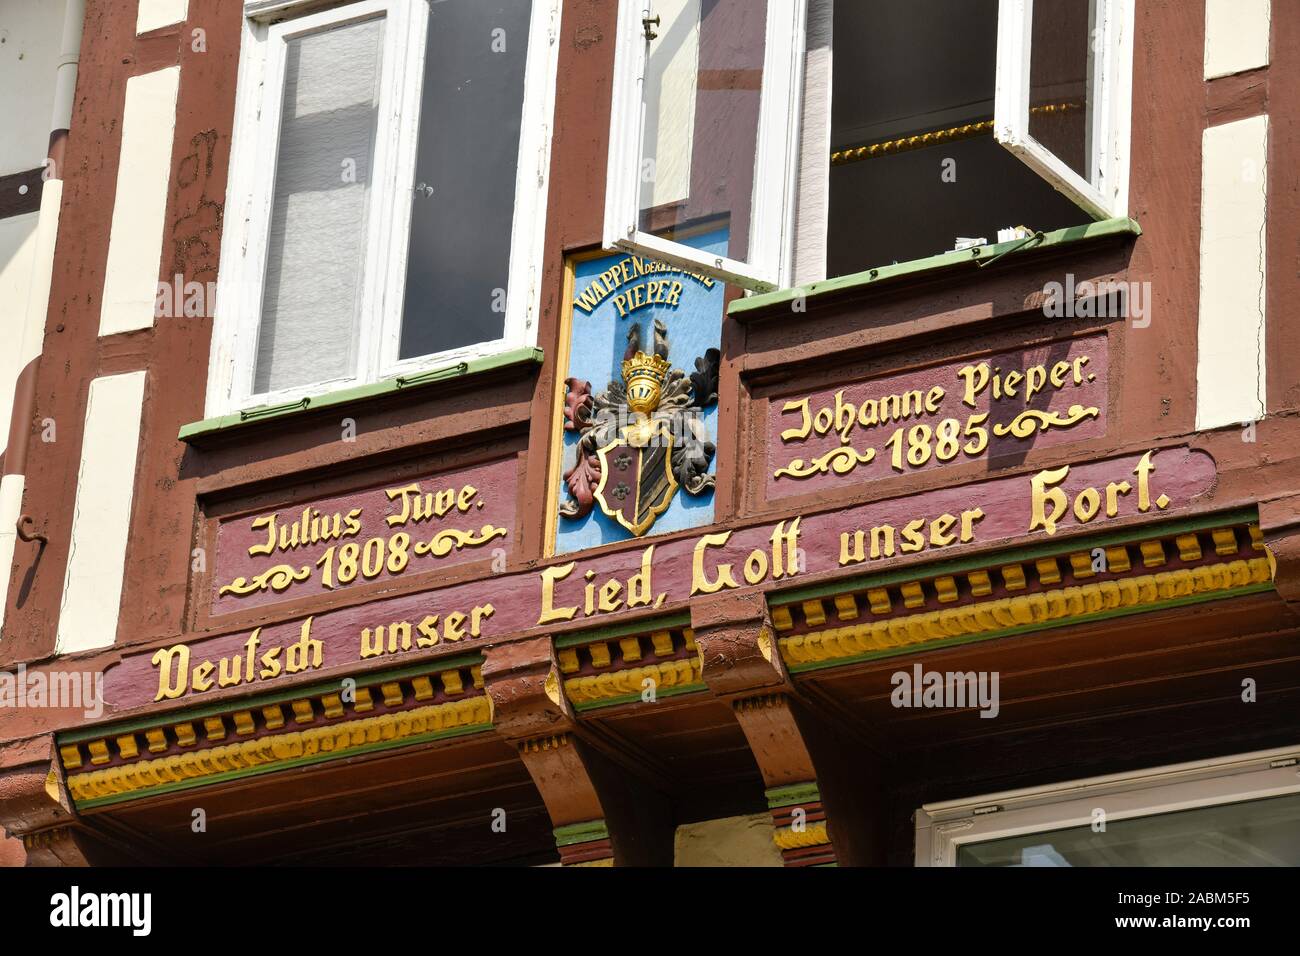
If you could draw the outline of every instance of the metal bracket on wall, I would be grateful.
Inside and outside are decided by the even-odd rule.
[[[23,515],[19,517],[17,524],[16,533],[20,540],[30,543],[39,542],[43,545],[48,545],[48,538],[42,533],[27,530],[27,526],[36,524],[34,520],[30,515]]]

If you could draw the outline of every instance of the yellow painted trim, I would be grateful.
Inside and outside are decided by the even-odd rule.
[[[642,693],[642,682],[649,677],[658,689],[692,684],[700,682],[701,664],[698,655],[690,658],[649,664],[639,667],[571,678],[565,681],[565,691],[570,701],[575,704],[618,698]]]
[[[1179,598],[1267,583],[1271,580],[1267,558],[1254,558],[1081,585],[975,604],[779,638],[780,651],[787,665],[818,663],[904,646],[915,645],[1083,616],[1123,608],[1131,609]]]
[[[549,450],[548,485],[545,501],[543,548],[543,557],[553,557],[556,552],[558,529],[559,488],[562,477],[564,459],[563,426],[563,409],[567,390],[566,373],[571,353],[573,312],[572,303],[574,295],[577,262],[609,253],[602,252],[583,255],[567,256],[565,260],[561,304],[559,314],[558,345],[554,358],[553,405],[553,417]]]
[[[797,832],[789,828],[778,829],[774,831],[773,838],[776,846],[782,850],[789,850],[829,844],[830,840],[826,824],[819,822],[807,827],[801,831]]]
[[[487,698],[478,697],[282,734],[68,776],[68,788],[74,799],[80,801],[104,798],[255,767],[267,767],[323,753],[342,753],[381,741],[404,739],[440,730],[491,722]]]

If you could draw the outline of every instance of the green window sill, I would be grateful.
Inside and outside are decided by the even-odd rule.
[[[1092,241],[1108,237],[1141,235],[1141,229],[1137,222],[1129,218],[1114,218],[1035,235],[1029,238],[985,245],[964,250],[947,252],[923,259],[875,268],[858,273],[801,286],[737,299],[730,304],[728,314],[742,321],[756,313],[784,306],[801,299],[806,300],[863,290],[888,281],[936,273],[961,267],[976,268],[1008,255],[1017,255]]]
[[[410,393],[428,386],[519,365],[541,365],[544,351],[537,348],[524,348],[496,354],[414,374],[400,376],[375,383],[344,389],[318,396],[304,398],[295,402],[271,406],[260,406],[184,425],[177,436],[181,442],[193,442],[214,435],[269,422],[295,418],[305,414],[386,396]]]

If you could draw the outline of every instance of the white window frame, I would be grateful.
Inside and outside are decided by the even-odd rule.
[[[963,845],[1091,825],[1095,808],[1104,807],[1108,822],[1300,793],[1300,746],[1155,768],[923,806],[915,814],[915,866],[956,866],[958,852]]]
[[[1083,177],[1029,134],[1031,44],[1033,0],[999,0],[994,129],[996,140],[1056,188],[1097,219],[1126,216],[1128,205],[1134,14],[1133,0],[1090,0],[1091,22],[1097,24],[1090,39],[1093,46],[1090,68],[1087,124],[1089,177]]]
[[[355,0],[321,10],[313,0],[245,0],[234,131],[207,391],[207,414],[212,417],[257,407],[283,405],[344,388],[405,376],[535,344],[540,291],[538,279],[544,246],[551,135],[558,53],[560,0],[532,0],[503,336],[497,340],[404,360],[399,359],[424,63],[429,14],[427,0]],[[352,373],[286,389],[259,393],[253,391],[273,190],[281,115],[284,41],[300,34],[378,16],[386,17],[381,69],[379,119],[376,133],[362,297]]]
[[[639,230],[641,189],[640,171],[645,121],[643,86],[647,69],[647,52],[642,20],[650,16],[653,0],[620,0],[611,116],[604,231],[604,247],[645,255],[759,292],[785,287],[790,281],[793,222],[798,165],[798,119],[801,107],[806,0],[767,0],[767,17],[748,257],[744,262],[707,253]]]

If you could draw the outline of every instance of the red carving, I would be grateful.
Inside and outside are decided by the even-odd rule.
[[[589,421],[593,405],[590,382],[574,378],[570,378],[565,381],[568,388],[564,408],[565,422],[564,427],[566,431],[579,431],[586,426]]]
[[[599,458],[595,455],[585,456],[580,454],[574,467],[567,471],[564,476],[565,481],[573,501],[565,502],[561,505],[561,513],[570,518],[577,519],[584,518],[592,511],[595,502],[594,491],[600,480],[601,474]]]

